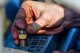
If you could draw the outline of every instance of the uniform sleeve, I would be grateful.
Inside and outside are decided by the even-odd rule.
[[[69,8],[74,11],[80,14],[80,0],[53,0],[57,3],[65,6],[68,8]]]

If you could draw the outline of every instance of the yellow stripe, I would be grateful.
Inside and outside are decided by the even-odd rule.
[[[19,35],[19,39],[26,39],[27,37],[27,35],[21,34]]]

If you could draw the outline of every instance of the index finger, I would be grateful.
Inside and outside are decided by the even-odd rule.
[[[29,24],[33,22],[33,11],[30,5],[29,5],[25,2],[24,2],[21,7],[23,9],[24,9],[26,17],[25,16],[25,20],[26,24]]]

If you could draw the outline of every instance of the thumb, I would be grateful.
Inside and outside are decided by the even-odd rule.
[[[37,32],[42,28],[47,25],[47,22],[45,17],[42,16],[34,22],[28,25],[26,29],[28,33],[33,34]]]

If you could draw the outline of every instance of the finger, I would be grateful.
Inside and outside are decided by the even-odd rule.
[[[24,9],[20,9],[16,16],[16,18],[12,26],[11,31],[14,39],[15,41],[14,42],[17,46],[19,44],[18,35],[18,29],[25,29],[25,24],[23,22],[25,21],[23,21],[25,17],[25,13]]]
[[[18,37],[18,29],[16,27],[12,26],[11,31],[14,39],[17,39]]]
[[[26,24],[25,24],[24,20],[18,20],[15,22],[15,26],[20,29],[25,29],[26,28]]]
[[[28,33],[31,33],[32,34],[37,32],[42,28],[47,25],[47,22],[45,21],[49,21],[43,16],[42,16],[33,23],[28,25],[26,29]]]
[[[38,31],[37,34],[44,34],[46,31],[46,29],[42,29]]]
[[[18,12],[16,16],[16,18],[14,22],[15,26],[20,29],[25,29],[26,25],[25,27],[25,23],[26,13],[25,11],[22,7]]]
[[[25,19],[26,15],[26,12],[24,8],[20,8],[20,9],[17,14],[16,16],[17,20],[18,18],[21,19]]]
[[[21,7],[23,9],[25,9],[23,10],[27,13],[26,14],[25,20],[26,24],[32,23],[33,17],[33,12],[32,7],[25,2],[24,2]]]
[[[26,29],[28,33],[32,34],[38,32],[39,29],[40,31],[41,27],[40,25],[36,23],[31,23],[33,24],[29,24]]]
[[[64,26],[62,25],[60,26],[55,28],[53,27],[47,28],[43,28],[36,33],[38,34],[53,34],[60,33],[64,28]]]

